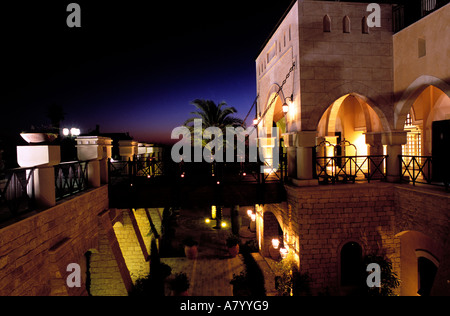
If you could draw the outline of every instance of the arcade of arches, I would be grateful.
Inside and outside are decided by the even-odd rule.
[[[401,280],[401,286],[396,292],[401,295],[413,295],[450,294],[448,283],[450,264],[444,250],[450,247],[447,231],[450,223],[447,213],[450,208],[450,198],[443,192],[431,192],[424,189],[405,187],[392,183],[310,187],[286,186],[288,199],[287,203],[257,206],[257,232],[261,253],[268,258],[277,258],[279,253],[273,249],[272,240],[279,239],[282,246],[294,253],[301,271],[309,273],[313,281],[312,285],[316,294],[323,292],[325,288],[332,294],[343,295],[349,294],[347,286],[357,278],[351,272],[356,260],[362,256],[375,254],[384,256],[392,262],[394,270]],[[450,98],[441,90],[433,86],[427,86],[410,104],[401,137],[394,141],[382,135],[393,132],[384,130],[385,125],[374,106],[369,104],[364,96],[354,93],[346,94],[331,104],[323,114],[314,136],[316,145],[325,140],[335,145],[344,139],[355,146],[346,148],[340,155],[380,155],[388,153],[394,146],[400,155],[433,155],[433,123],[450,120]],[[279,135],[286,135],[290,128],[289,121],[281,109],[283,97],[278,97],[264,125],[278,128]],[[285,142],[288,152],[291,141],[286,137]]]

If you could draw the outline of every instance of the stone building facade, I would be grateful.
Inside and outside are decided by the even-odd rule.
[[[393,263],[394,270],[403,282],[397,294],[416,295],[421,290],[418,270],[423,258],[433,263],[437,271],[432,294],[449,294],[448,246],[450,227],[449,215],[449,197],[443,192],[436,192],[396,185],[400,178],[399,155],[432,155],[431,129],[434,122],[450,120],[450,70],[448,57],[450,53],[450,5],[446,5],[410,26],[394,34],[393,29],[393,5],[381,5],[381,27],[368,28],[368,3],[354,3],[300,0],[293,3],[267,41],[256,61],[257,85],[259,99],[257,116],[260,120],[258,127],[260,137],[274,137],[268,130],[276,125],[286,148],[288,156],[288,170],[292,183],[286,186],[288,203],[259,206],[258,233],[262,254],[270,256],[272,238],[279,238],[295,253],[301,272],[310,274],[315,293],[346,294],[342,264],[347,245],[357,247],[361,256],[372,254],[383,255]],[[375,183],[359,185],[318,186],[312,170],[316,165],[312,155],[319,150],[322,140],[336,146],[343,140],[349,141],[355,150],[343,149],[342,156],[388,155],[386,166],[388,183]],[[282,109],[286,104],[290,107],[286,114]]]

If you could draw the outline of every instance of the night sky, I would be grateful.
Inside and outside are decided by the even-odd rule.
[[[55,103],[63,106],[66,115],[61,127],[79,127],[84,134],[99,126],[102,133],[129,132],[137,141],[167,143],[174,128],[183,124],[195,108],[189,103],[197,98],[224,101],[238,109],[238,117],[245,118],[256,96],[256,81],[255,60],[260,48],[292,0],[276,0],[269,4],[261,1],[119,1],[34,1],[2,2],[0,19],[2,50],[2,91],[0,95],[2,123],[0,127],[0,140],[6,143],[17,137],[22,130],[50,122],[46,116],[48,106]],[[81,8],[81,28],[67,28],[67,5],[72,2],[78,3]]]

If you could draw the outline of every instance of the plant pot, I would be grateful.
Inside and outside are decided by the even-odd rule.
[[[185,246],[185,249],[184,247],[186,257],[190,260],[195,260],[197,258],[198,252],[198,246]]]
[[[233,258],[235,258],[239,253],[239,245],[234,245],[236,246],[230,247],[228,248],[230,256]]]
[[[23,139],[28,143],[31,144],[50,143],[57,139],[58,135],[54,133],[49,133],[41,132],[43,133],[35,132],[37,133],[31,132],[33,133],[22,133],[20,134]]]

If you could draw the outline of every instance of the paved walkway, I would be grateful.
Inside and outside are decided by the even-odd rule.
[[[186,273],[190,281],[189,295],[194,296],[233,296],[231,282],[234,274],[238,274],[246,268],[241,255],[231,259],[226,246],[226,239],[231,233],[231,224],[228,210],[224,210],[224,220],[227,224],[226,228],[219,229],[214,229],[215,221],[206,225],[205,220],[209,215],[207,211],[197,210],[181,210],[176,235],[176,240],[182,241],[185,237],[191,236],[199,242],[199,251],[197,260],[190,260],[184,257],[180,258],[162,258],[161,261],[169,265],[172,269],[172,275],[182,272]],[[273,295],[273,292],[269,289],[274,287],[274,277],[269,266],[265,260],[258,254],[253,254],[254,258],[260,265],[266,276],[266,290],[268,295]],[[243,242],[254,236],[245,231],[248,223],[242,213],[243,225],[241,237]],[[166,295],[170,295],[168,290]]]

